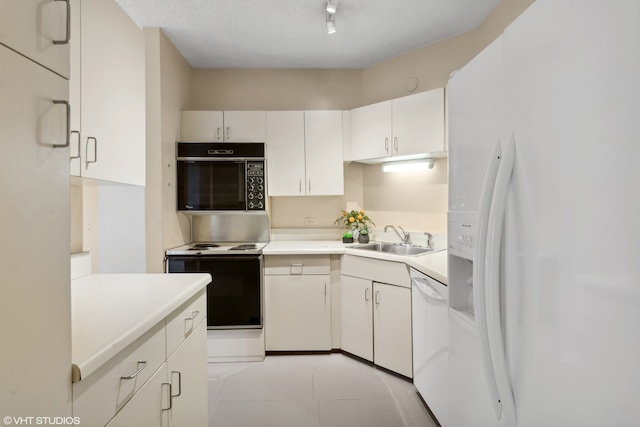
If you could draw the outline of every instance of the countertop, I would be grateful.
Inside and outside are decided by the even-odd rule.
[[[72,369],[74,381],[84,379],[125,348],[211,282],[211,275],[207,273],[191,273],[185,274],[95,274],[85,276],[72,280],[71,290],[72,298]]]
[[[310,240],[292,240],[290,241],[272,241],[267,244],[263,250],[263,255],[296,255],[331,254],[339,255],[346,254],[360,256],[404,263],[442,283],[448,284],[447,273],[447,250],[439,250],[415,256],[408,256],[391,254],[371,251],[363,251],[354,248],[360,244],[344,244],[340,241]]]

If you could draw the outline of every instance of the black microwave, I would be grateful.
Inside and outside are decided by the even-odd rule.
[[[265,143],[237,143],[177,142],[177,211],[265,211],[266,197]]]

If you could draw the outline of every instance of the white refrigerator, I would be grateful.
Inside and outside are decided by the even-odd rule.
[[[448,86],[449,126],[449,252],[450,396],[449,423],[450,427],[480,426],[532,427],[605,426],[628,427],[640,425],[640,179],[640,2],[636,0],[538,0],[506,29],[502,36],[451,77]]]

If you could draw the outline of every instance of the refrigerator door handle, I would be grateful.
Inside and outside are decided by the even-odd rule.
[[[497,175],[501,162],[501,144],[499,138],[492,150],[482,187],[480,198],[478,216],[478,233],[473,262],[473,292],[475,323],[480,347],[482,363],[486,381],[491,399],[497,419],[501,418],[502,410],[491,357],[489,342],[485,297],[485,259],[489,213]]]
[[[498,401],[502,406],[509,427],[516,427],[516,417],[514,397],[506,359],[501,318],[500,283],[500,262],[501,244],[504,222],[507,190],[511,179],[515,158],[515,141],[513,133],[505,146],[497,175],[489,213],[486,246],[485,296],[488,338],[492,365],[498,390]]]

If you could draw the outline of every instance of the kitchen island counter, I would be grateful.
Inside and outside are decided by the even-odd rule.
[[[212,279],[210,274],[203,273],[191,274],[94,274],[81,277],[72,281],[71,289],[72,299],[72,374],[74,382],[84,379],[166,317],[210,283]]]

